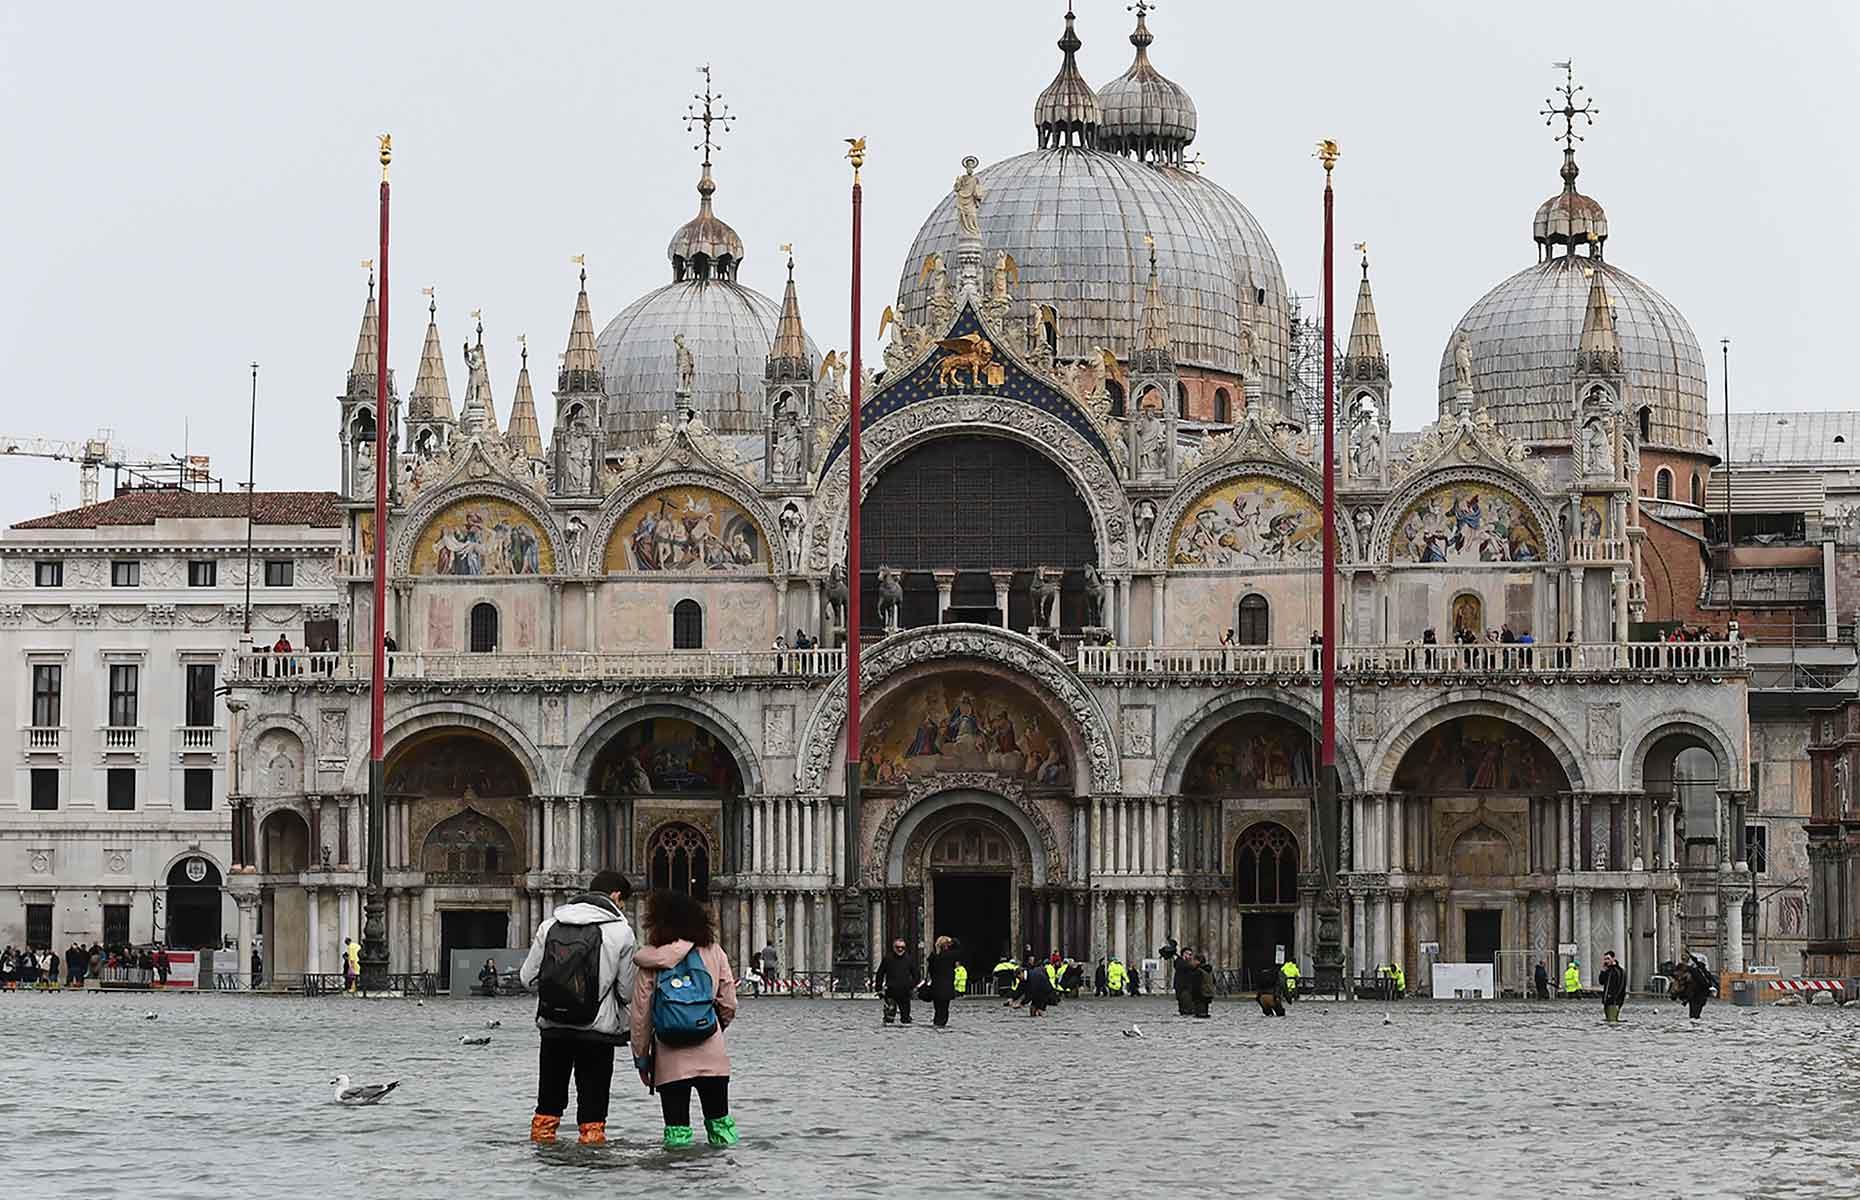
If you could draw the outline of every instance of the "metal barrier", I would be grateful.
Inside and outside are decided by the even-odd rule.
[[[386,976],[386,986],[380,991],[416,997],[432,997],[438,994],[437,974],[429,972],[414,973],[394,973]],[[343,973],[307,973],[300,977],[302,994],[307,997],[345,994],[350,991]],[[356,994],[368,994],[358,979],[353,990]]]

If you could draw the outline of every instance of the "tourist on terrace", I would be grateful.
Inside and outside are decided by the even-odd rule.
[[[726,954],[716,943],[711,915],[704,903],[680,892],[656,891],[648,899],[645,916],[647,943],[633,955],[637,970],[630,1007],[630,1030],[635,1066],[647,1087],[659,1091],[664,1122],[663,1147],[670,1150],[692,1145],[690,1112],[692,1091],[698,1092],[708,1141],[713,1146],[735,1145],[740,1140],[727,1098],[732,1065],[724,1036],[737,1011],[736,982]],[[658,1028],[664,994],[654,994],[662,972],[688,972],[683,981],[702,991],[702,974],[708,974],[713,993],[709,1032],[674,1037],[672,1027]],[[702,963],[700,972],[689,959]]]

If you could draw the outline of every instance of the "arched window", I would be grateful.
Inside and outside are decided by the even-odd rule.
[[[498,649],[499,633],[499,616],[496,607],[488,602],[479,602],[472,607],[469,618],[469,650],[474,653],[490,653]]]
[[[1270,644],[1270,613],[1267,599],[1255,592],[1241,598],[1238,607],[1237,636],[1239,644],[1262,646]]]
[[[703,649],[703,613],[698,601],[684,598],[675,605],[672,615],[673,620],[672,641],[673,649]]]
[[[357,442],[373,442],[376,437],[376,425],[372,412],[367,409],[359,410],[353,423],[353,440]]]
[[[1242,905],[1284,905],[1298,903],[1298,853],[1295,841],[1284,827],[1275,823],[1260,823],[1249,828],[1240,837],[1235,848],[1235,903]]]
[[[1122,384],[1114,380],[1106,380],[1104,386],[1110,402],[1112,415],[1121,418],[1126,416],[1126,395]]]
[[[1668,500],[1672,498],[1673,482],[1673,475],[1669,469],[1662,467],[1656,472],[1655,487],[1656,498],[1663,500]]]
[[[1178,418],[1184,420],[1189,419],[1189,393],[1185,383],[1178,381],[1176,389],[1176,398]]]
[[[1704,505],[1704,486],[1701,476],[1695,471],[1691,478],[1691,495],[1693,505],[1702,509]]]
[[[1229,424],[1232,420],[1231,393],[1226,387],[1216,388],[1215,397],[1215,421]]]
[[[656,890],[668,890],[703,900],[708,898],[710,853],[707,839],[694,827],[681,823],[669,823],[655,830],[648,844],[647,857],[650,886]]]

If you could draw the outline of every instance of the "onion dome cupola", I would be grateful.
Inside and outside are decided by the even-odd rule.
[[[1101,148],[1149,162],[1180,165],[1186,160],[1186,149],[1196,136],[1197,114],[1193,100],[1184,88],[1163,76],[1150,61],[1148,50],[1154,39],[1147,26],[1148,3],[1140,0],[1134,6],[1138,22],[1129,40],[1136,49],[1135,59],[1125,74],[1104,85],[1098,92],[1100,119],[1098,138]]]
[[[1612,315],[1611,335],[1620,353],[1624,411],[1648,410],[1649,445],[1702,453],[1707,450],[1706,367],[1698,341],[1682,313],[1654,288],[1601,256],[1607,228],[1601,205],[1574,191],[1576,122],[1592,120],[1596,111],[1587,100],[1576,102],[1582,91],[1567,74],[1560,100],[1546,103],[1545,114],[1566,124],[1556,138],[1564,143],[1563,191],[1539,212],[1534,231],[1538,262],[1496,285],[1467,311],[1446,340],[1437,377],[1441,410],[1451,410],[1455,391],[1455,350],[1463,334],[1467,340],[1477,401],[1510,436],[1549,449],[1573,444],[1571,390],[1595,287],[1604,288]]]
[[[607,394],[602,420],[608,450],[650,442],[660,421],[676,417],[680,374],[674,337],[681,337],[694,362],[694,383],[689,403],[711,430],[724,437],[753,435],[755,443],[735,447],[748,458],[756,455],[764,425],[761,384],[780,318],[779,303],[739,282],[744,242],[712,209],[717,186],[710,162],[722,135],[734,120],[711,87],[708,68],[703,68],[707,87],[685,119],[692,129],[702,128],[699,214],[676,233],[668,249],[673,281],[633,301],[606,325],[595,341]]]
[[[1079,72],[1075,55],[1082,45],[1075,29],[1075,16],[1069,7],[1065,17],[1065,30],[1057,44],[1063,55],[1060,71],[1035,102],[1034,117],[1040,149],[1071,146],[1091,148],[1096,146],[1101,117],[1101,111],[1097,95]]]

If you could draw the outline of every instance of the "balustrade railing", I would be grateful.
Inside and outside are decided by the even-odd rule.
[[[29,726],[22,731],[23,745],[26,753],[56,753],[63,750],[65,731],[63,727],[53,726]]]
[[[1623,562],[1630,558],[1628,539],[1616,538],[1578,538],[1571,542],[1569,560],[1576,563],[1599,562]]]
[[[389,680],[462,681],[497,679],[714,679],[786,677],[828,678],[844,669],[845,655],[841,649],[763,650],[759,651],[556,652],[425,653],[397,652],[387,655]],[[373,661],[367,653],[292,652],[257,652],[235,655],[231,678],[242,683],[267,682],[368,681]]]
[[[1670,674],[1742,672],[1748,669],[1747,644],[1739,641],[1655,643],[1515,643],[1346,645],[1338,648],[1337,663],[1339,674],[1432,676],[1529,675],[1547,678],[1605,672],[1633,672]],[[1316,673],[1320,666],[1316,647],[1133,648],[1123,647],[1080,647],[1076,668],[1086,676],[1225,676],[1258,677]]]
[[[175,729],[176,742],[180,750],[196,752],[213,751],[217,746],[219,728],[214,726],[180,726]]]
[[[132,752],[139,749],[142,731],[140,726],[113,726],[103,726],[100,730],[100,736],[104,750],[118,752]]]

